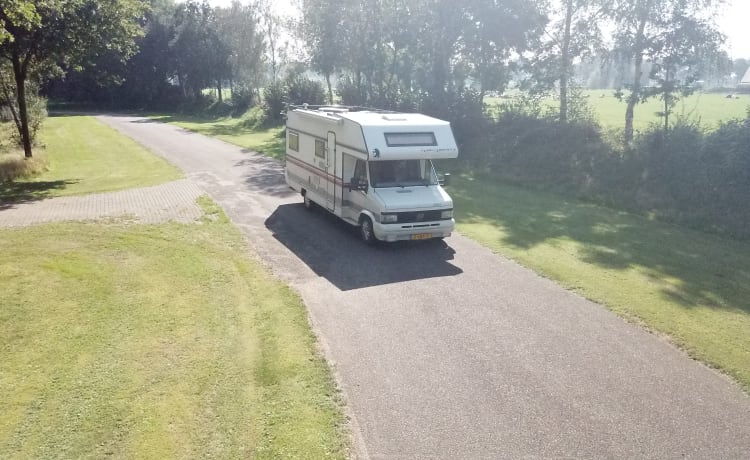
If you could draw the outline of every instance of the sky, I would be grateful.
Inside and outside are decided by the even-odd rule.
[[[727,37],[725,48],[729,54],[733,59],[742,58],[750,59],[750,0],[726,0],[724,5],[721,9],[717,21],[720,29]],[[274,0],[273,3],[277,10],[282,13],[291,8],[292,0]],[[209,0],[209,3],[214,6],[228,6],[232,0]]]

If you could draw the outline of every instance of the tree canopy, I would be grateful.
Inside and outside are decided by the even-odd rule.
[[[103,54],[115,55],[124,60],[135,52],[135,40],[142,32],[141,23],[147,4],[141,0],[36,0],[32,2],[14,0],[0,5],[0,20],[3,24],[0,57],[12,66],[18,109],[17,123],[26,157],[32,156],[32,147],[29,129],[26,102],[26,82],[30,78],[40,81],[54,72],[85,66]]]

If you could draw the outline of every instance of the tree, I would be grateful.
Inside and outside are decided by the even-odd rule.
[[[562,123],[568,121],[569,115],[568,110],[570,81],[573,77],[573,63],[576,59],[592,55],[598,50],[602,48],[602,35],[599,24],[603,14],[603,5],[606,0],[563,0],[561,13],[563,19],[553,23],[553,28],[550,34],[552,38],[550,43],[554,50],[552,54],[552,66],[554,78],[559,84],[559,118]]]
[[[515,57],[520,56],[531,50],[538,52],[540,39],[548,20],[545,13],[545,2],[524,0],[472,0],[466,4],[466,22],[464,26],[464,47],[462,53],[471,70],[471,76],[478,82],[480,95],[482,98],[486,90],[502,91],[510,80],[512,73],[516,70]]]
[[[184,96],[199,98],[203,89],[216,83],[221,98],[222,79],[228,77],[230,72],[230,49],[219,37],[214,11],[206,1],[199,3],[194,0],[190,0],[178,7],[175,13],[175,36],[170,44],[176,60],[177,74],[178,80]]]
[[[249,92],[261,85],[264,76],[263,67],[263,59],[265,48],[260,22],[260,5],[256,2],[244,5],[236,0],[227,9],[216,9],[219,38],[228,48],[229,52],[229,73],[233,99],[239,86],[241,93]]]
[[[333,95],[331,77],[338,68],[343,67],[345,51],[344,41],[342,32],[344,16],[340,13],[345,10],[346,0],[303,0],[304,17],[301,29],[301,37],[307,44],[308,50],[311,56],[311,64],[313,68],[323,74],[326,82],[328,95],[328,103],[333,104]]]
[[[723,40],[722,36],[706,22],[694,17],[679,17],[675,27],[665,32],[660,36],[661,46],[653,49],[651,57],[653,64],[649,76],[656,84],[643,91],[642,100],[657,95],[663,102],[663,110],[659,115],[664,118],[664,131],[669,130],[669,117],[674,107],[681,97],[686,97],[694,92],[704,63],[713,57],[722,55],[719,46]],[[673,15],[681,15],[678,10]]]
[[[633,139],[633,123],[635,106],[655,94],[645,91],[641,82],[644,72],[644,61],[649,61],[664,70],[664,93],[666,98],[665,103],[669,104],[669,94],[675,93],[671,88],[673,77],[667,73],[685,65],[690,65],[690,49],[718,48],[723,39],[711,20],[710,13],[722,0],[696,0],[689,2],[685,0],[611,0],[609,12],[616,25],[615,42],[617,49],[632,60],[633,66],[632,82],[629,86],[625,118],[624,141],[629,144]]]
[[[51,68],[75,67],[85,65],[94,57],[105,52],[114,52],[124,60],[135,52],[135,40],[142,32],[140,21],[148,5],[142,0],[38,0],[31,2],[13,0],[0,4],[0,20],[3,24],[0,56],[8,61],[12,66],[18,110],[20,135],[27,158],[32,156],[32,142],[29,125],[26,95],[26,83],[29,78],[40,80],[46,77],[45,72]]]

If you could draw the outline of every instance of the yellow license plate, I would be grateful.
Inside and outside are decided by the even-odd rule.
[[[427,233],[424,233],[420,234],[415,234],[411,236],[411,239],[414,240],[421,240],[428,239],[432,238],[432,235]]]

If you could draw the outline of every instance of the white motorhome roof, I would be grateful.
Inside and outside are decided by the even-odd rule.
[[[449,122],[418,113],[388,113],[368,111],[356,111],[352,112],[341,113],[340,116],[356,123],[361,126],[371,160],[430,159],[446,159],[458,157],[458,151]],[[389,135],[397,134],[414,135],[414,139],[425,139],[424,133],[429,141],[425,143],[416,142],[410,145],[388,142]],[[404,135],[398,137],[404,140]]]
[[[308,116],[312,119],[338,124],[342,127],[335,129],[338,139],[343,139],[345,144],[355,147],[362,144],[362,153],[367,153],[370,160],[435,159],[449,159],[458,157],[458,149],[449,122],[418,113],[404,113],[364,110],[356,110],[350,111],[344,107],[331,106],[313,109],[297,108],[289,112]],[[353,124],[354,130],[347,128],[347,123]],[[356,141],[351,137],[356,134],[360,140]],[[291,115],[287,122],[293,121]],[[326,133],[331,129],[326,127]]]
[[[342,117],[353,121],[363,126],[387,126],[391,127],[398,126],[448,126],[449,122],[418,113],[389,113],[366,111],[358,111],[354,112],[347,112],[337,114]]]

